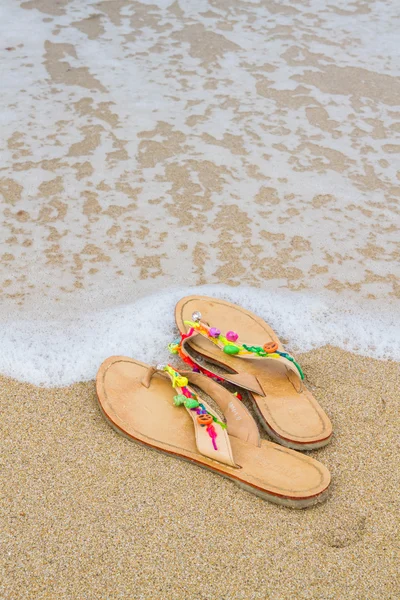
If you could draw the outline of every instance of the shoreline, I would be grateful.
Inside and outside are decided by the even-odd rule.
[[[0,377],[0,410],[2,415],[1,482],[4,493],[1,502],[1,553],[4,558],[1,594],[6,599],[134,597],[147,598],[217,598],[254,599],[295,597],[393,599],[400,595],[400,581],[396,577],[396,506],[398,502],[396,454],[400,363],[362,357],[328,346],[299,355],[309,385],[335,425],[333,441],[327,447],[310,453],[331,470],[333,479],[331,496],[319,507],[298,511],[278,507],[241,490],[232,483],[203,470],[132,443],[116,433],[105,422],[98,409],[93,381],[62,388],[42,388]]]
[[[176,303],[180,298],[193,293],[215,297],[235,303],[263,318],[275,331],[289,352],[293,354],[320,348],[327,344],[364,356],[374,354],[374,358],[400,360],[400,327],[395,315],[378,306],[368,312],[362,311],[362,305],[348,304],[345,298],[326,298],[305,293],[263,289],[244,286],[233,288],[223,284],[194,287],[172,287],[150,296],[144,296],[135,302],[102,310],[57,320],[16,320],[0,321],[0,337],[3,349],[0,355],[0,373],[41,386],[61,386],[94,378],[99,364],[109,356],[117,354],[137,357],[148,363],[169,362],[170,356],[166,346],[179,335],[173,315]]]

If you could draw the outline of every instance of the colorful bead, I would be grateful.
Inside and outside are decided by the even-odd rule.
[[[223,352],[229,355],[234,355],[239,353],[240,352],[240,348],[237,346],[231,345],[227,345],[223,347]]]
[[[182,376],[177,376],[175,380],[175,386],[182,387],[180,388],[187,386],[188,384],[188,380],[186,377]]]
[[[209,330],[209,335],[214,338],[218,338],[220,336],[221,332],[220,330],[214,327],[211,327]]]
[[[203,426],[208,426],[212,424],[213,422],[213,418],[210,414],[206,413],[205,414],[201,414],[197,416],[197,420],[200,425]]]
[[[187,399],[183,394],[179,394],[179,395],[174,396],[173,401],[175,406],[181,406],[181,405],[186,403]]]
[[[185,407],[189,409],[197,408],[199,406],[199,402],[193,398],[189,398],[185,400]]]
[[[239,337],[237,333],[233,331],[228,331],[226,335],[227,340],[232,342],[236,342],[238,338]]]
[[[169,344],[168,345],[168,349],[171,354],[178,354],[179,348],[179,342],[173,342]]]
[[[265,344],[264,344],[263,348],[265,352],[269,354],[272,353],[276,352],[276,351],[278,348],[278,343],[274,342],[269,342]]]

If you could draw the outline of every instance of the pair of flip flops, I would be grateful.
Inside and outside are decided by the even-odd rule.
[[[299,364],[284,348],[273,330],[258,316],[229,302],[202,296],[188,296],[177,302],[175,316],[182,338],[170,345],[170,350],[191,366],[190,370],[164,365],[153,367],[127,357],[115,356],[105,360],[98,371],[96,386],[101,411],[112,426],[130,439],[211,470],[232,480],[243,488],[265,499],[287,506],[301,508],[321,502],[327,497],[331,474],[320,462],[296,450],[313,450],[326,445],[333,434],[329,419],[304,383],[304,376]],[[275,443],[260,439],[257,424],[241,400],[221,385],[224,381],[248,391],[254,408],[261,424]],[[213,406],[203,398],[204,394],[213,400]]]

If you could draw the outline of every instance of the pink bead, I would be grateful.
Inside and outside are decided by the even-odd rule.
[[[220,333],[221,333],[220,330],[214,327],[211,327],[209,331],[210,336],[215,338],[219,337]]]
[[[237,333],[233,331],[228,331],[226,335],[226,338],[230,341],[235,343],[238,338],[239,337]]]

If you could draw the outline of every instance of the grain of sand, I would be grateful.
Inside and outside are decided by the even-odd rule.
[[[119,598],[140,599],[273,599],[394,599],[400,597],[398,570],[398,467],[397,463],[399,364],[359,357],[334,348],[325,347],[300,356],[309,384],[334,423],[334,438],[329,447],[310,453],[328,466],[333,476],[331,496],[323,505],[300,511],[275,506],[239,489],[235,484],[197,467],[142,447],[116,434],[103,419],[98,408],[93,381],[61,389],[44,389],[2,378],[0,394],[1,426],[1,572],[0,597],[5,600],[78,599],[98,600]]]

